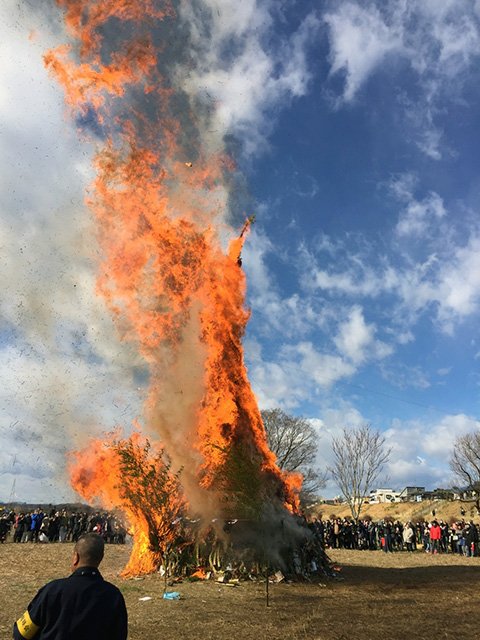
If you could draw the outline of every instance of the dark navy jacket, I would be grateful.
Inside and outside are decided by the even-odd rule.
[[[24,614],[14,625],[14,640],[125,640],[127,636],[127,614],[123,596],[117,587],[103,579],[98,569],[94,567],[80,567],[70,577],[52,581],[40,589]]]

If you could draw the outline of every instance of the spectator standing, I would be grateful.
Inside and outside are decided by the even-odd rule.
[[[326,526],[327,548],[331,548],[330,549],[334,548],[335,542],[334,528],[334,524],[329,520],[327,520]]]
[[[441,530],[438,523],[435,519],[431,524],[429,529],[430,537],[430,549],[432,553],[437,554],[438,552],[440,542],[441,538]]]
[[[104,553],[104,542],[100,535],[92,533],[81,537],[75,546],[71,567],[73,572],[70,577],[52,581],[41,588],[24,613],[14,625],[14,640],[40,640],[44,638],[59,640],[124,640],[127,636],[127,613],[123,596],[117,587],[103,579],[98,569]]]
[[[475,556],[476,545],[478,541],[478,537],[476,527],[471,522],[467,522],[465,526],[464,535],[465,542],[464,547],[466,557],[471,557]]]
[[[10,530],[10,524],[7,515],[3,515],[0,519],[0,543],[3,543],[6,539],[7,536]]]
[[[24,524],[22,538],[21,542],[25,543],[32,540],[32,529],[31,531],[32,523],[32,515],[33,514],[30,513],[26,514],[24,520]]]
[[[58,541],[59,537],[60,514],[57,510],[51,518],[50,516],[50,521],[49,526],[48,535],[50,542],[54,542]]]
[[[457,550],[460,555],[464,555],[464,543],[465,545],[464,532],[465,526],[463,522],[459,523],[457,523],[457,529],[456,527],[457,537]]]
[[[441,519],[440,526],[439,524],[441,531],[440,548],[442,552],[447,553],[449,552],[448,538],[449,534],[449,528],[447,523],[442,520]]]
[[[424,522],[423,527],[423,531],[422,535],[423,541],[423,549],[426,553],[430,553],[430,532],[429,527],[427,522]]]
[[[50,518],[46,516],[42,519],[42,523],[40,528],[39,537],[38,539],[40,543],[45,543],[49,542],[49,536]]]
[[[403,527],[401,523],[397,520],[397,521],[394,526],[394,538],[395,548],[398,550],[403,551]]]
[[[341,524],[340,518],[336,518],[334,522],[333,529],[333,547],[331,548],[340,548]]]
[[[390,521],[384,520],[382,527],[383,531],[384,544],[383,549],[385,553],[389,552],[393,553],[392,540],[392,524]]]
[[[415,533],[413,529],[412,523],[409,521],[406,525],[403,530],[403,540],[406,546],[407,552],[413,552],[413,541],[415,537]]]
[[[39,534],[44,516],[43,510],[41,508],[37,508],[32,516],[32,537],[35,542],[37,542],[39,538]]]
[[[377,528],[376,524],[372,521],[369,521],[368,527],[368,531],[369,549],[372,550],[377,550],[378,547],[377,542]]]
[[[25,514],[21,511],[16,517],[15,521],[14,530],[14,536],[13,541],[18,543],[22,541],[23,534],[25,529]]]
[[[73,531],[75,526],[76,518],[76,513],[72,512],[68,519],[68,523],[66,540],[69,541],[73,540]]]
[[[68,528],[68,518],[66,509],[64,509],[60,515],[58,519],[59,533],[59,542],[65,542],[67,534]]]

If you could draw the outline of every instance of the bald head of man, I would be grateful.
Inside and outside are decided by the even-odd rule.
[[[102,537],[96,533],[87,533],[79,538],[75,546],[72,561],[72,572],[81,567],[87,566],[92,567],[98,567],[104,556],[104,541]]]

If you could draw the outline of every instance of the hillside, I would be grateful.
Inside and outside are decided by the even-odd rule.
[[[363,505],[360,515],[360,519],[370,516],[374,521],[386,518],[403,522],[410,520],[416,522],[422,520],[432,520],[434,510],[436,519],[443,519],[450,523],[462,519],[460,508],[465,509],[465,520],[472,520],[480,523],[480,517],[477,513],[475,505],[471,502],[449,501],[440,501],[368,504]],[[332,517],[351,518],[351,513],[347,504],[319,504],[311,510],[310,515],[324,520]]]

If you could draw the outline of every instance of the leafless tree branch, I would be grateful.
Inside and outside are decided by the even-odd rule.
[[[480,487],[480,432],[474,432],[460,437],[455,441],[450,459],[450,465],[451,469],[460,482],[477,491]],[[480,509],[480,500],[477,499],[477,509]]]
[[[305,418],[292,416],[279,409],[261,411],[269,447],[277,457],[277,465],[283,470],[290,472],[300,472],[303,476],[303,484],[300,498],[302,503],[308,503],[311,499],[326,484],[326,474],[318,472],[315,468],[318,446],[318,436],[315,430]]]
[[[357,429],[348,430],[344,427],[342,438],[332,438],[332,445],[335,461],[328,471],[339,487],[350,509],[354,519],[358,520],[365,496],[375,483],[389,458],[392,448],[384,449],[385,437],[381,436],[379,431],[373,431],[369,423]]]

